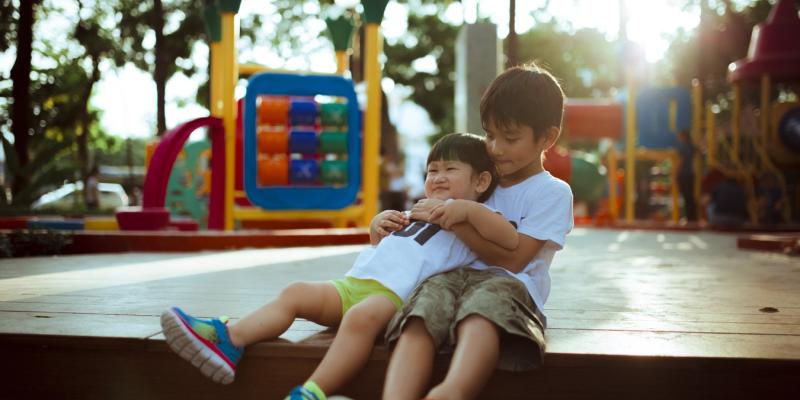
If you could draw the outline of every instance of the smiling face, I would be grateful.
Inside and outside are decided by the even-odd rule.
[[[543,171],[542,160],[542,154],[551,145],[557,136],[557,131],[553,133],[548,131],[538,139],[530,126],[518,124],[511,124],[507,126],[498,126],[491,120],[485,128],[486,134],[486,148],[496,166],[500,181],[500,185],[505,186],[516,184],[529,177]]]
[[[430,162],[427,167],[425,183],[425,194],[427,198],[443,200],[451,199],[464,199],[476,201],[480,196],[480,194],[486,191],[491,178],[490,174],[484,171],[482,174],[477,174],[470,165],[460,161],[448,161],[441,160]]]

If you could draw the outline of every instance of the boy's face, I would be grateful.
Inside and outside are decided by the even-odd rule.
[[[451,199],[461,199],[476,200],[486,188],[482,181],[483,181],[470,165],[460,161],[433,161],[427,165],[425,184],[425,194],[427,198],[443,200]]]
[[[487,150],[495,164],[500,178],[500,184],[505,186],[515,184],[543,170],[542,163],[542,154],[550,144],[545,137],[535,141],[533,129],[526,125],[514,124],[507,127],[498,127],[493,121],[484,127],[487,133],[486,140]]]

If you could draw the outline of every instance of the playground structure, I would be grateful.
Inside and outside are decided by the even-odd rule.
[[[367,83],[367,99],[362,142],[361,115],[352,82],[341,75],[347,70],[347,53],[353,26],[352,21],[344,15],[332,16],[326,21],[333,36],[337,62],[337,74],[273,72],[262,66],[237,63],[236,58],[237,27],[236,17],[241,1],[219,0],[207,4],[204,14],[211,52],[211,116],[185,123],[166,133],[152,151],[144,186],[143,206],[139,209],[121,210],[116,215],[121,230],[159,230],[170,226],[169,210],[165,206],[168,196],[167,189],[175,161],[192,131],[207,126],[211,133],[211,172],[208,207],[208,229],[233,230],[236,221],[255,220],[330,220],[333,226],[366,226],[377,209],[381,98],[379,84],[381,76],[378,60],[381,44],[379,27],[387,1],[364,1],[365,39],[365,79]],[[251,75],[243,107],[234,98],[234,89],[240,74]],[[186,230],[197,228],[183,225]]]
[[[754,28],[747,58],[731,64],[729,68],[729,80],[733,87],[733,102],[730,120],[723,129],[718,129],[716,107],[711,104],[706,104],[706,138],[708,150],[707,165],[737,180],[747,192],[750,223],[760,223],[758,186],[766,176],[776,178],[781,197],[787,200],[782,210],[782,222],[796,221],[800,208],[800,103],[797,97],[800,93],[800,43],[796,40],[800,35],[800,19],[793,1],[779,0],[773,7],[766,22],[760,24]],[[746,100],[757,89],[758,103]],[[784,95],[793,92],[793,98]]]
[[[643,89],[638,96],[625,98],[623,102],[603,100],[568,99],[565,106],[564,123],[564,138],[568,148],[570,142],[590,142],[596,145],[604,139],[609,142],[605,155],[605,172],[600,168],[601,161],[574,153],[570,155],[563,147],[549,151],[544,166],[555,175],[571,184],[576,201],[601,202],[600,210],[612,223],[620,218],[619,186],[623,179],[635,179],[635,168],[626,164],[624,175],[618,166],[623,161],[650,161],[668,164],[667,183],[658,187],[666,194],[671,221],[679,221],[679,206],[675,167],[679,161],[675,148],[677,132],[689,128],[692,122],[690,94],[683,89],[674,87],[666,88],[651,87]],[[633,187],[626,184],[622,188],[627,220],[633,221],[633,205],[635,198]],[[618,145],[624,146],[624,152],[617,150]],[[628,98],[634,98],[633,104],[629,105]],[[630,205],[631,215],[627,216],[628,205]],[[628,147],[628,143],[636,144]]]
[[[235,63],[235,20],[239,1],[210,3],[206,10],[211,49],[212,116],[185,123],[164,135],[158,146],[152,149],[141,209],[120,211],[115,222],[94,220],[81,225],[84,229],[193,230],[203,227],[232,230],[236,221],[289,221],[301,227],[300,221],[325,220],[335,227],[365,226],[377,208],[377,185],[379,105],[377,53],[380,45],[378,25],[383,13],[365,5],[366,18],[368,99],[362,136],[359,116],[348,116],[347,124],[340,119],[347,113],[358,113],[357,102],[351,98],[352,83],[340,76],[346,69],[352,22],[342,15],[326,19],[333,36],[337,62],[337,74],[307,74],[266,72],[263,66]],[[694,142],[704,148],[706,154],[694,153],[695,198],[700,199],[700,178],[707,170],[717,170],[740,184],[747,196],[749,223],[760,224],[759,183],[767,175],[774,177],[786,202],[780,222],[796,222],[800,205],[799,173],[800,163],[800,107],[796,99],[800,52],[796,44],[786,39],[800,32],[796,10],[790,1],[778,1],[766,22],[754,29],[749,57],[731,64],[732,100],[729,117],[722,111],[727,107],[702,100],[701,82],[694,81],[691,90],[673,87],[638,87],[629,79],[624,98],[612,100],[567,99],[563,135],[566,141],[610,142],[601,157],[605,162],[555,148],[547,155],[546,168],[572,185],[576,200],[600,202],[595,221],[634,223],[637,180],[637,161],[656,162],[666,172],[656,185],[667,220],[679,221],[680,207],[675,174],[678,163],[675,134],[688,129]],[[194,182],[192,190],[174,190],[176,162],[192,129],[208,128],[211,142],[201,154],[188,157],[196,164],[210,158],[211,169],[202,176],[188,175],[184,180]],[[207,220],[175,220],[164,206],[196,196],[197,191],[207,195]],[[240,74],[253,75],[245,100],[227,101]],[[261,79],[277,81],[292,80],[280,93],[268,90],[274,83],[261,85],[263,90],[254,90]],[[320,80],[338,81],[342,90],[334,93],[321,90]],[[307,130],[294,128],[305,117]],[[747,101],[756,94],[760,101]],[[69,229],[81,229],[73,223]]]
[[[703,102],[700,82],[695,80],[690,91],[677,87],[644,87],[638,94],[634,79],[628,79],[626,97],[621,101],[606,101],[569,99],[565,105],[564,134],[566,141],[612,141],[605,154],[608,181],[607,204],[608,216],[612,222],[624,218],[625,223],[633,223],[637,180],[636,161],[650,161],[666,165],[668,170],[667,187],[659,186],[660,191],[668,193],[671,220],[676,223],[680,217],[676,174],[679,158],[675,149],[678,131],[687,130],[693,142],[706,148],[705,157],[696,151],[692,167],[695,178],[695,198],[701,198],[701,178],[705,171],[716,170],[739,183],[746,193],[749,223],[755,225],[762,223],[759,183],[766,176],[775,177],[781,197],[788,200],[781,210],[781,223],[795,223],[800,209],[800,104],[797,99],[800,77],[800,47],[794,38],[800,37],[800,20],[792,1],[780,0],[773,8],[767,21],[754,28],[748,58],[731,64],[729,78],[732,85],[733,98],[729,121],[717,122],[723,116],[720,105]],[[575,170],[576,160],[573,155],[571,165],[564,150],[553,150],[548,155],[549,170],[566,181],[579,175]],[[597,200],[591,196],[582,198],[581,193],[593,193],[589,180],[571,182],[576,200]],[[749,103],[744,111],[742,105],[748,90],[758,89],[759,105]],[[617,195],[622,176],[619,161],[624,161],[624,182],[621,196]]]

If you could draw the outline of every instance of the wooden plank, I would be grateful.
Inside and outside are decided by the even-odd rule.
[[[143,232],[131,231],[117,231],[107,232],[85,231],[77,232],[72,235],[72,242],[63,250],[67,254],[77,254],[140,251],[145,252],[153,251],[158,252],[169,251],[188,252],[251,248],[343,245],[369,243],[368,229],[363,228],[330,228],[326,229],[309,229],[223,232],[209,231],[190,232],[176,231]]]
[[[281,344],[258,344],[258,348],[282,348],[265,357],[257,351],[247,352],[239,367],[236,381],[230,386],[215,385],[184,361],[170,353],[163,342],[155,342],[144,351],[132,348],[118,349],[96,343],[89,349],[64,346],[35,346],[18,344],[9,347],[0,339],[0,351],[18,362],[2,365],[4,377],[15,384],[6,386],[4,394],[14,398],[69,398],[162,399],[180,397],[199,399],[230,398],[245,399],[282,398],[292,386],[298,384],[312,372],[318,361],[314,354],[299,353]],[[800,365],[796,360],[729,359],[719,358],[705,359],[672,357],[553,354],[548,356],[545,368],[524,373],[496,372],[478,399],[529,399],[535,393],[535,398],[548,399],[583,398],[615,399],[624,398],[672,399],[747,398],[796,398],[800,393],[796,380]],[[379,398],[385,369],[385,361],[382,356],[373,356],[367,366],[341,393],[357,399]],[[434,383],[441,379],[447,367],[446,357],[437,357],[434,373]],[[113,339],[94,338],[96,342]]]

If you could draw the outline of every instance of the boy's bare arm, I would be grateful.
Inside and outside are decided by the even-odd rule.
[[[519,243],[519,236],[515,227],[506,219],[501,214],[491,211],[479,203],[462,200],[455,200],[449,203],[447,207],[463,207],[465,210],[465,221],[474,227],[481,237],[502,247],[508,250],[513,250],[517,248]]]
[[[539,252],[546,242],[526,235],[517,234],[519,243],[516,249],[507,249],[500,246],[493,242],[486,239],[468,222],[461,222],[452,226],[451,229],[456,235],[461,240],[474,252],[477,254],[479,259],[489,265],[502,267],[514,273],[521,272]]]
[[[423,199],[413,206],[410,216],[415,219],[437,224],[448,230],[455,224],[461,222],[467,222],[474,227],[480,236],[489,241],[509,250],[516,249],[519,241],[518,234],[514,226],[500,214],[492,211],[481,204],[470,200],[449,200],[445,202],[434,199]]]

